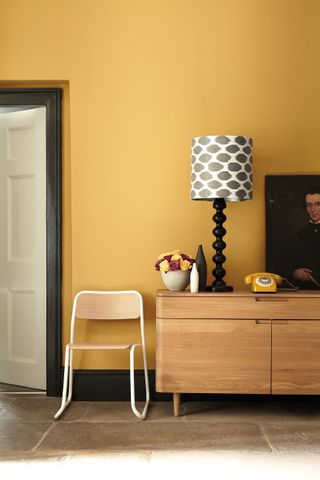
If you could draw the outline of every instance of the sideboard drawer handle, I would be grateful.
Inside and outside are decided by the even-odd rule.
[[[255,323],[259,325],[260,324],[270,324],[270,320],[264,319],[266,320],[259,319],[261,320],[256,319],[255,322]]]
[[[256,302],[271,302],[275,303],[277,302],[281,303],[288,302],[289,299],[286,297],[255,297]]]

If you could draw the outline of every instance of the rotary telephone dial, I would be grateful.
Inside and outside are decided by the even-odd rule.
[[[277,285],[280,285],[282,281],[282,277],[276,274],[264,272],[259,272],[261,273],[256,273],[248,275],[243,279],[246,284],[251,284],[252,286],[251,288],[252,292],[265,293],[275,293],[277,290]]]

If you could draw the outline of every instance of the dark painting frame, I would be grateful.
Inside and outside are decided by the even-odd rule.
[[[310,224],[305,203],[305,194],[309,189],[320,185],[320,175],[266,175],[265,180],[266,235],[266,271],[279,274],[290,282],[283,281],[281,286],[290,288],[290,284],[300,289],[320,289],[314,282],[300,282],[294,279],[292,275],[292,268],[288,267],[288,258],[296,258],[293,253],[293,239],[297,239],[297,233]],[[320,264],[320,248],[319,255],[316,260]]]

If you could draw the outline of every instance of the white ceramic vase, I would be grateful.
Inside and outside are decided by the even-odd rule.
[[[190,281],[190,270],[175,270],[177,271],[173,271],[165,272],[161,271],[162,279],[166,287],[171,291],[183,291],[189,285]]]
[[[199,274],[197,268],[196,263],[193,263],[191,272],[190,277],[190,289],[191,293],[197,293],[199,290]]]

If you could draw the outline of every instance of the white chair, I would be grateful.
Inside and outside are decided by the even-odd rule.
[[[61,407],[54,416],[57,420],[71,402],[73,382],[73,354],[74,350],[129,350],[130,356],[130,385],[131,407],[133,412],[139,419],[143,420],[146,415],[150,398],[147,363],[144,329],[143,298],[139,292],[132,290],[126,291],[81,291],[75,296],[73,306],[71,320],[70,343],[66,345],[65,356],[65,364]],[[76,343],[74,340],[76,319],[109,320],[120,320],[137,319],[140,318],[140,329],[141,343],[122,344],[102,343]],[[144,369],[146,400],[142,413],[137,410],[135,398],[134,363],[134,354],[137,346],[142,346]]]

